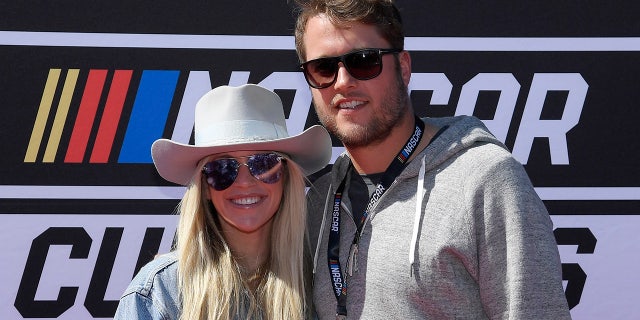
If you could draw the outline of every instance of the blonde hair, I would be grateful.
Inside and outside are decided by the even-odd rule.
[[[283,174],[283,194],[278,211],[274,216],[270,250],[270,257],[259,284],[254,293],[250,290],[246,279],[242,279],[239,267],[222,235],[216,215],[215,209],[208,199],[208,186],[199,171],[195,174],[179,206],[180,216],[177,234],[176,249],[178,253],[178,284],[182,301],[182,320],[204,319],[227,319],[242,318],[281,319],[302,319],[307,311],[303,266],[304,238],[306,219],[305,178],[299,166],[292,161],[285,159],[285,174]],[[206,158],[197,167],[201,168]]]

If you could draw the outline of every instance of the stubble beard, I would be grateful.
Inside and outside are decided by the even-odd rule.
[[[388,137],[391,130],[399,123],[409,110],[409,98],[407,88],[400,74],[399,70],[396,70],[397,77],[395,83],[388,94],[381,103],[381,107],[379,112],[373,112],[369,121],[364,124],[352,123],[347,127],[339,127],[335,117],[327,112],[321,112],[316,105],[316,112],[321,122],[331,134],[338,138],[346,148],[353,149],[363,147],[380,143]]]

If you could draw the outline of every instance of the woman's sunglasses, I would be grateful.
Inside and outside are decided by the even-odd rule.
[[[349,74],[353,77],[359,80],[368,80],[377,77],[382,72],[382,57],[384,54],[397,53],[401,52],[401,49],[362,49],[345,54],[341,56],[320,58],[308,61],[300,65],[308,84],[312,87],[318,89],[326,88],[332,85],[336,80],[339,67],[338,63],[342,62]]]
[[[202,172],[205,177],[208,184],[216,190],[219,191],[226,189],[232,185],[237,177],[241,165],[247,166],[251,175],[260,181],[269,184],[277,183],[280,179],[282,174],[282,162],[284,157],[275,153],[262,153],[248,156],[233,158],[219,158],[206,163],[202,168]],[[247,159],[242,163],[237,159]]]

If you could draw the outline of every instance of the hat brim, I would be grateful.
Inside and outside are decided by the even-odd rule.
[[[301,167],[305,175],[310,175],[324,168],[329,162],[331,158],[331,139],[325,128],[319,125],[315,125],[297,135],[275,140],[250,142],[210,146],[198,146],[178,143],[168,139],[160,139],[155,141],[151,148],[151,153],[154,164],[160,176],[168,181],[187,186],[196,173],[198,162],[209,155],[235,151],[274,151],[286,154]]]

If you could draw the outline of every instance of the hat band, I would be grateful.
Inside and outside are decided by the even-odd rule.
[[[270,122],[251,120],[237,120],[213,124],[205,128],[198,128],[195,132],[194,140],[196,146],[208,146],[223,145],[250,142],[255,142],[280,139],[289,137],[286,127]]]

